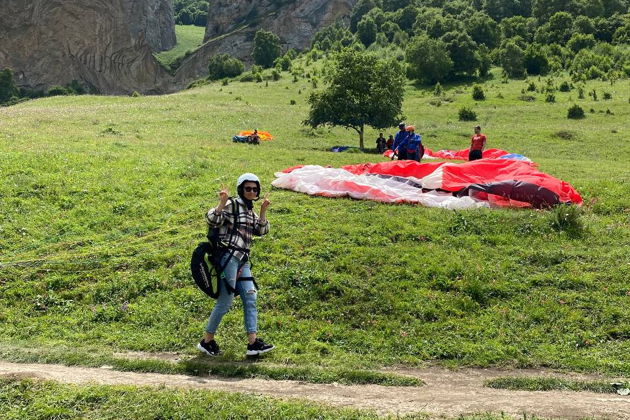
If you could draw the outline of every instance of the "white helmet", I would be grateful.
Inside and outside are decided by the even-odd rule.
[[[245,173],[238,177],[237,183],[236,185],[237,189],[245,182],[255,182],[259,184],[260,184],[260,180],[259,179],[255,174],[251,173]]]
[[[255,174],[249,173],[243,173],[237,180],[237,191],[240,197],[244,199],[243,183],[248,182],[253,182],[257,184],[258,190],[256,201],[260,196],[260,191],[261,187],[259,178]]]

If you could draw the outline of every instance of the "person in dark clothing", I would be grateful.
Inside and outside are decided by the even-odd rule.
[[[396,135],[393,146],[394,154],[398,156],[398,160],[407,160],[407,141],[409,137],[409,132],[406,131],[406,125],[403,123],[399,123],[399,131]]]
[[[376,140],[377,152],[380,154],[384,153],[386,149],[386,140],[383,135],[383,133],[380,133],[378,138]]]
[[[387,139],[386,146],[388,150],[393,150],[393,147],[394,139],[392,135],[389,135],[389,138]]]
[[[422,137],[415,133],[415,126],[407,126],[406,129],[409,134],[407,144],[407,154],[408,160],[414,160],[420,162],[423,156],[424,152],[424,148],[422,144]]]

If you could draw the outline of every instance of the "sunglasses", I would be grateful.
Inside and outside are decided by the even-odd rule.
[[[256,187],[244,187],[244,191],[247,192],[257,192],[255,193],[259,192],[259,189]]]

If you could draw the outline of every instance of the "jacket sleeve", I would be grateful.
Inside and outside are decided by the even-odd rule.
[[[233,203],[232,200],[229,200],[222,212],[216,212],[215,207],[209,210],[206,215],[206,222],[210,228],[215,228],[220,226],[224,224],[228,220],[231,215]]]
[[[254,214],[255,218],[254,235],[258,236],[262,236],[268,233],[270,228],[270,224],[268,220],[266,220],[263,224],[258,216],[259,215]]]

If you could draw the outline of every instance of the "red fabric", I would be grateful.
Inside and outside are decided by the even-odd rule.
[[[295,165],[297,166],[290,167],[282,171],[284,173],[290,173],[295,170],[303,167],[306,165]]]
[[[443,168],[442,189],[455,192],[467,187],[472,184],[485,184],[496,182],[514,180],[526,182],[543,187],[557,194],[562,202],[571,202],[575,204],[582,204],[583,200],[577,191],[569,184],[536,169],[533,164],[527,162],[504,159],[485,159],[456,165],[448,165]]]
[[[424,150],[426,154],[433,157],[450,160],[463,160],[467,161],[468,159],[470,149],[456,150],[458,151],[450,150],[440,150],[435,152],[428,148]],[[485,159],[496,159],[503,155],[510,154],[506,151],[501,149],[488,149],[483,151],[482,156]]]
[[[375,163],[369,163],[343,166],[342,169],[346,170],[356,175],[365,174],[380,174],[393,176],[423,178],[433,173],[436,169],[445,164],[445,162],[441,162],[419,163],[415,161],[407,160],[401,161],[394,161]]]
[[[471,141],[471,145],[470,149],[473,150],[483,150],[484,147],[486,142],[486,136],[482,134],[476,134],[472,136]]]

